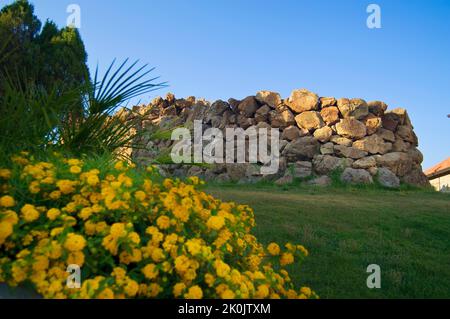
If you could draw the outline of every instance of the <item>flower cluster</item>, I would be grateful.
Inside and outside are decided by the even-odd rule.
[[[295,287],[285,267],[303,259],[308,253],[304,246],[288,244],[281,248],[276,242],[265,247],[250,233],[255,223],[253,210],[249,206],[223,202],[201,191],[202,182],[195,176],[184,181],[160,178],[153,166],[143,172],[123,162],[100,166],[89,160],[67,159],[57,155],[46,162],[41,162],[24,153],[15,157],[13,167],[0,169],[0,281],[15,286],[30,282],[38,293],[47,298],[225,298],[317,298],[316,294],[307,287]],[[81,269],[81,289],[71,288],[66,283],[69,274],[65,271],[69,265],[78,265]]]

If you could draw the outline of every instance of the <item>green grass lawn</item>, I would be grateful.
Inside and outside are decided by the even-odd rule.
[[[418,190],[391,191],[372,188],[326,188],[322,189],[293,186],[284,188],[266,185],[210,185],[205,190],[221,199],[250,205],[255,211],[257,226],[254,233],[263,243],[278,242],[293,242],[302,244],[309,249],[310,255],[301,267],[290,269],[292,276],[302,284],[310,286],[323,298],[450,298],[450,195]],[[381,268],[381,289],[368,289],[366,284],[367,276],[366,269],[369,264],[378,264]]]

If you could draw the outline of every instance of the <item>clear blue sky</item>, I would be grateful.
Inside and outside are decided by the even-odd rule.
[[[420,141],[420,148],[425,156],[424,167],[428,167],[450,156],[450,119],[445,116],[450,113],[450,0],[389,0],[293,1],[284,0],[166,0],[162,1],[140,0],[34,0],[37,15],[42,19],[50,18],[60,25],[65,25],[67,16],[66,7],[74,2],[81,6],[81,31],[89,56],[91,72],[99,61],[104,67],[115,58],[122,59],[128,57],[148,62],[157,67],[156,73],[170,83],[170,88],[156,93],[161,96],[170,90],[180,97],[192,95],[209,99],[241,98],[263,89],[278,91],[285,97],[295,88],[307,88],[322,96],[359,97],[369,100],[381,99],[391,108],[404,107],[408,109]],[[373,30],[366,28],[366,8],[371,2],[381,6],[382,28]],[[147,96],[141,100],[148,101],[153,97]],[[0,4],[12,2],[0,0]]]

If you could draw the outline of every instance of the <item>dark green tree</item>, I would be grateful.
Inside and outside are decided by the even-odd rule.
[[[83,42],[77,29],[68,27],[60,29],[52,22],[47,20],[41,29],[42,24],[34,14],[34,7],[26,0],[16,0],[13,4],[3,7],[0,11],[0,168],[3,161],[9,161],[10,155],[22,150],[44,153],[50,149],[60,150],[72,154],[96,154],[111,153],[119,156],[120,149],[133,143],[137,133],[130,133],[135,126],[134,117],[123,119],[112,116],[116,109],[124,105],[131,99],[162,87],[165,83],[156,83],[157,77],[150,76],[153,69],[146,65],[138,67],[138,61],[129,64],[128,59],[119,65],[112,63],[102,77],[96,71],[91,81],[86,63],[87,56]]]
[[[85,48],[77,29],[71,28],[64,28],[60,29],[51,21],[47,20],[41,30],[42,24],[34,14],[34,7],[26,0],[17,0],[13,4],[3,7],[0,12],[0,39],[2,58],[0,58],[0,73],[4,76],[15,76],[19,75],[24,85],[31,83],[49,90],[57,86],[60,90],[72,88],[89,83],[89,72],[86,64],[87,56]]]

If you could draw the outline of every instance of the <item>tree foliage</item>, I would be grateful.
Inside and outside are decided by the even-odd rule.
[[[27,0],[18,0],[0,11],[0,161],[8,161],[10,155],[20,150],[29,150],[33,152],[47,151],[51,148],[73,154],[118,154],[121,148],[126,147],[132,143],[135,136],[132,129],[135,125],[131,119],[122,119],[112,116],[115,110],[131,99],[164,86],[164,83],[155,83],[156,78],[148,75],[154,70],[146,65],[139,66],[138,61],[129,64],[128,59],[119,65],[111,64],[103,76],[99,76],[98,68],[91,82],[86,62],[87,56],[83,43],[77,30],[69,27],[60,29],[52,22],[47,20],[41,30],[41,23],[35,15],[33,6]]]
[[[42,27],[42,23],[34,14],[34,7],[26,0],[17,0],[13,4],[3,7],[0,12],[0,50],[2,57],[0,61],[0,71],[4,80],[5,75],[19,76],[25,86],[30,82],[51,91],[57,83],[60,90],[72,88],[88,82],[89,78],[89,73],[87,65],[87,54],[82,40],[77,29],[68,27],[59,29],[52,21],[47,20]],[[5,81],[1,81],[3,89]]]

